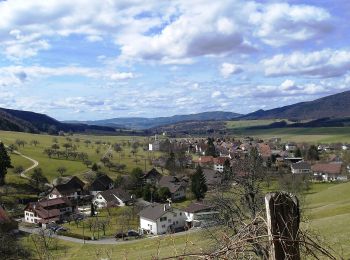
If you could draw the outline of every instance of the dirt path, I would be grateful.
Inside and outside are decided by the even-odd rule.
[[[24,175],[31,170],[35,168],[39,165],[39,162],[35,160],[34,159],[24,155],[17,151],[14,151],[14,153],[26,159],[31,161],[33,164],[33,165],[27,168],[23,171],[20,174],[21,177],[29,180],[30,178],[28,176]]]

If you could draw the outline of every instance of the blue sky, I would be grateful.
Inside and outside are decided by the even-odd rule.
[[[246,113],[261,109],[267,109],[317,98],[350,89],[350,42],[348,20],[350,16],[350,0],[327,0],[256,1],[236,0],[175,0],[169,1],[145,0],[59,0],[8,0],[0,2],[0,107],[34,111],[47,114],[61,120],[75,119],[80,120],[138,116],[152,117],[220,110]]]

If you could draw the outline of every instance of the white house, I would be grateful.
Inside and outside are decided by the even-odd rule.
[[[140,229],[147,233],[156,234],[163,234],[169,232],[174,232],[178,228],[185,227],[185,214],[180,210],[171,206],[171,204],[162,204],[154,203],[141,211],[139,214],[140,218]]]
[[[124,206],[128,204],[132,201],[132,196],[127,192],[118,188],[114,189],[112,189],[101,192],[98,192],[94,197],[92,201],[94,205],[98,208],[112,207],[115,206]]]
[[[222,172],[224,171],[224,164],[227,159],[228,158],[222,157],[218,157],[213,159],[213,167],[215,171]]]
[[[73,209],[71,203],[68,199],[64,198],[57,198],[53,199],[45,199],[34,203],[30,203],[25,207],[24,212],[24,222],[30,223],[45,224],[58,221],[62,219],[64,215],[68,215],[72,213]]]
[[[336,162],[332,162],[334,163],[318,163],[312,166],[312,170],[315,178],[319,180],[326,181],[347,181],[347,176],[344,174],[342,174],[342,163]]]

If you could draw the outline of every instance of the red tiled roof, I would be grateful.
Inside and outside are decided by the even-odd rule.
[[[268,144],[260,143],[258,145],[259,153],[260,153],[262,157],[270,157],[271,155],[271,149],[269,145]]]
[[[214,156],[203,156],[199,157],[197,161],[200,163],[212,163],[214,158],[212,157]]]
[[[332,174],[340,174],[341,172],[342,163],[319,163],[312,166],[312,171],[317,172]]]
[[[215,164],[218,164],[223,165],[224,163],[228,158],[226,157],[216,157],[218,158],[214,158],[213,160]]]

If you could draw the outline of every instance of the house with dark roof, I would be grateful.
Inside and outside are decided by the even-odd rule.
[[[103,174],[90,183],[89,187],[88,185],[88,190],[91,195],[95,195],[99,192],[108,190],[114,188],[114,183],[112,179],[107,175]]]
[[[311,169],[312,169],[314,176],[315,179],[325,181],[345,181],[348,179],[346,174],[342,174],[342,163],[337,162],[334,162],[330,163],[319,163],[312,165]]]
[[[311,173],[311,165],[307,162],[303,161],[299,161],[301,162],[293,163],[291,165],[291,170],[292,174],[307,174]]]
[[[162,177],[162,174],[158,172],[155,168],[152,168],[152,169],[144,174],[144,179],[145,183],[154,184],[158,184],[158,183]]]
[[[159,181],[158,186],[160,187],[164,187],[168,188],[171,194],[171,199],[174,201],[178,200],[183,199],[186,197],[186,189],[187,183],[184,181],[174,176],[162,176],[162,177]]]
[[[162,234],[170,232],[173,233],[178,228],[185,227],[185,216],[183,212],[179,209],[175,208],[170,204],[162,204],[154,203],[139,212],[140,222],[140,227],[144,232],[154,234]]]
[[[125,191],[119,188],[114,188],[116,189],[105,190],[107,191],[98,192],[94,197],[92,201],[94,205],[98,208],[113,207],[120,206],[124,206],[128,205],[132,203],[133,199],[132,195]]]
[[[58,198],[65,197],[69,199],[76,199],[84,195],[84,192],[83,192],[85,184],[79,178],[75,176],[72,177],[64,179],[62,183],[55,185],[49,193],[47,197],[49,199],[53,199]]]
[[[30,223],[41,224],[46,224],[59,221],[70,215],[73,211],[72,204],[67,198],[63,197],[52,199],[44,199],[37,202],[32,202],[27,205],[24,210],[24,222]]]
[[[215,218],[218,213],[219,212],[215,210],[215,207],[209,204],[202,202],[192,202],[191,204],[184,209],[183,210],[186,217],[186,224],[188,228],[195,227],[208,226],[214,223],[215,223]]]

